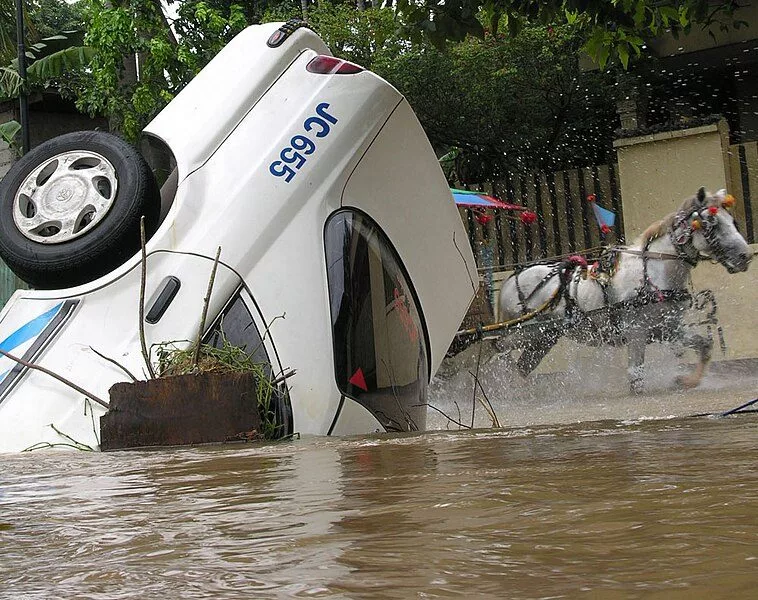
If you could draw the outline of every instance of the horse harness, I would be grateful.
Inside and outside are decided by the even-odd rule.
[[[521,269],[513,274],[522,316],[529,314],[528,304],[539,291],[555,277],[559,276],[559,286],[552,296],[547,308],[555,308],[562,298],[566,304],[566,312],[567,316],[578,309],[576,302],[569,292],[569,284],[577,272],[581,274],[581,269],[587,265],[584,259],[577,260],[578,257],[572,256],[558,263],[542,263],[546,264],[553,264],[553,268],[546,274],[528,295],[524,294],[518,279]]]
[[[697,266],[700,261],[709,257],[702,255],[692,242],[693,231],[701,230],[713,253],[712,258],[721,259],[726,254],[716,234],[717,222],[715,207],[708,207],[704,209],[695,209],[689,213],[681,211],[676,215],[668,231],[669,238],[677,254],[671,254],[660,252],[650,252],[649,247],[656,237],[649,238],[641,251],[625,248],[612,248],[606,254],[614,256],[610,273],[612,277],[619,254],[624,253],[641,255],[643,265],[643,279],[635,298],[611,304],[607,291],[609,279],[594,279],[602,288],[606,306],[640,307],[651,304],[670,301],[675,302],[692,302],[692,295],[685,289],[662,290],[653,284],[648,273],[648,263],[651,258],[658,260],[679,260],[693,267]],[[601,259],[600,266],[604,266]]]
[[[649,251],[650,244],[657,238],[649,238],[642,250],[616,247],[605,250],[594,265],[588,269],[585,262],[579,263],[574,256],[557,263],[544,263],[555,265],[528,294],[524,293],[519,281],[520,270],[513,274],[522,315],[529,314],[528,304],[538,292],[555,277],[559,275],[559,284],[549,307],[553,308],[563,299],[565,303],[565,325],[570,328],[585,317],[603,310],[608,310],[611,329],[619,330],[621,311],[664,302],[687,302],[692,306],[693,298],[687,289],[662,290],[652,283],[648,273],[648,263],[650,259],[663,260],[680,260],[694,267],[703,257],[692,242],[692,233],[701,228],[716,257],[724,253],[714,232],[717,222],[713,213],[704,217],[697,209],[689,214],[678,213],[668,233],[676,254]],[[615,272],[617,263],[622,253],[641,255],[643,266],[643,278],[635,297],[627,300],[614,301],[609,295],[609,283]],[[582,311],[571,291],[571,283],[576,284],[589,271],[591,280],[601,287],[605,306],[589,311]]]
[[[688,303],[698,309],[705,309],[705,303],[712,303],[712,309],[702,324],[717,324],[715,317],[715,298],[700,299],[702,292],[693,297],[687,289],[662,290],[652,283],[648,273],[648,263],[650,259],[663,260],[680,260],[693,267],[705,259],[721,259],[726,254],[716,234],[718,223],[716,207],[701,207],[688,211],[679,211],[668,230],[668,234],[676,253],[652,252],[648,249],[656,237],[649,238],[642,250],[620,247],[605,249],[594,266],[588,268],[585,258],[578,255],[570,256],[559,262],[541,261],[520,267],[513,275],[522,315],[517,321],[521,324],[558,305],[562,299],[565,303],[565,318],[562,328],[565,332],[593,314],[605,310],[609,312],[609,325],[616,333],[621,333],[621,315],[622,311],[665,302]],[[634,254],[642,257],[643,267],[643,278],[635,297],[625,300],[615,301],[610,296],[608,288],[621,254]],[[588,276],[602,289],[604,306],[590,311],[582,311],[571,291],[571,283],[578,285],[579,279]],[[518,277],[525,269],[539,264],[552,265],[551,269],[528,294],[524,293]],[[538,292],[557,276],[559,277],[559,285],[548,302],[537,310],[530,312],[528,305]],[[692,237],[695,230],[701,230],[711,250],[711,256],[703,255],[693,244]]]

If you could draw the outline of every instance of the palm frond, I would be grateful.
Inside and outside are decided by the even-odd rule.
[[[95,50],[87,46],[76,46],[67,48],[37,59],[27,69],[27,73],[30,83],[40,83],[61,76],[67,72],[85,67],[90,63],[95,54]]]
[[[6,99],[18,96],[22,86],[22,80],[18,73],[18,71],[11,67],[0,67],[0,98]]]

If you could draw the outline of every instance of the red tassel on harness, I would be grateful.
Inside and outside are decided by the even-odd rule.
[[[572,255],[566,258],[566,262],[573,264],[577,266],[585,268],[588,266],[586,260],[583,256],[579,255]]]

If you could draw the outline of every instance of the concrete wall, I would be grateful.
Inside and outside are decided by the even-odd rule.
[[[623,212],[626,240],[632,240],[652,222],[677,209],[686,198],[694,195],[701,185],[712,191],[729,187],[729,172],[725,164],[726,149],[728,145],[728,133],[726,122],[677,131],[653,134],[617,140],[614,145],[617,151],[621,196],[623,200]]]
[[[17,155],[13,152],[5,141],[0,141],[0,181],[8,171],[15,160]]]

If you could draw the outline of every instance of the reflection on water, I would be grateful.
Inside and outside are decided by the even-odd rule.
[[[758,582],[758,529],[757,418],[748,415],[734,418],[602,423],[496,431],[440,432],[414,436],[308,440],[264,446],[232,446],[162,451],[91,454],[49,451],[0,457],[0,598],[276,598],[299,597],[366,598],[441,598],[463,595],[476,598],[549,598],[585,596],[595,598],[748,598]]]

